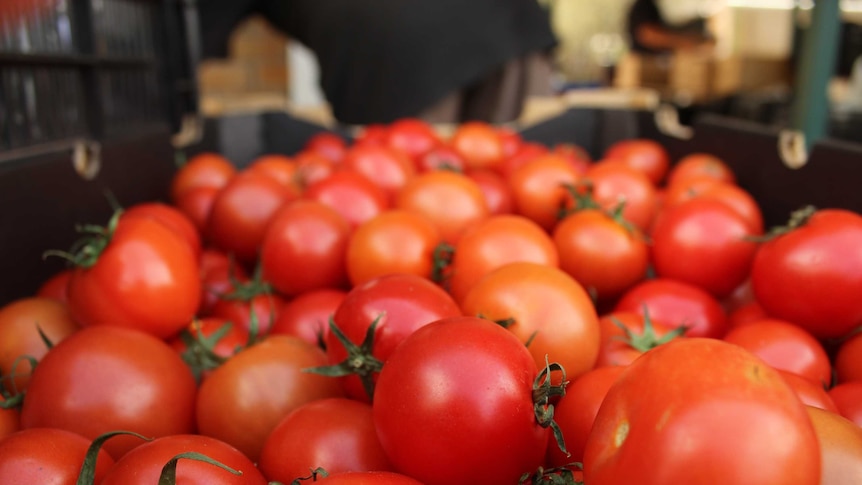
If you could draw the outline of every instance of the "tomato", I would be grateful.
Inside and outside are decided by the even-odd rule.
[[[181,356],[186,363],[192,370],[197,379],[204,377],[214,368],[246,347],[249,343],[250,337],[248,331],[228,320],[210,317],[210,318],[197,319],[190,323],[186,329],[168,342]]]
[[[858,426],[862,426],[862,382],[857,381],[853,381],[836,385],[828,391],[830,396],[833,400],[840,414],[853,422]]]
[[[561,208],[565,206],[569,198],[565,185],[573,185],[582,177],[562,156],[550,154],[532,160],[513,171],[508,179],[513,196],[515,212],[524,216],[534,221],[546,230],[550,231],[557,223]]]
[[[191,485],[206,485],[210,484],[231,485],[265,485],[267,481],[252,461],[238,450],[219,440],[206,436],[186,434],[163,437],[143,444],[126,454],[111,467],[100,483],[102,485],[150,485],[158,483],[162,470],[168,462],[183,453],[194,452],[199,453],[226,466],[240,474],[235,474],[218,466],[193,459],[185,458],[178,460],[176,467],[176,483]]]
[[[68,337],[50,350],[42,359],[32,375],[21,413],[22,428],[55,427],[75,432],[92,439],[108,431],[127,430],[151,437],[193,432],[194,426],[194,406],[196,387],[192,374],[180,357],[168,344],[146,333],[137,330],[107,326],[97,326],[83,329]],[[105,448],[115,459],[142,443],[139,438],[120,436],[107,441]]]
[[[533,385],[538,373],[533,358],[520,340],[497,324],[480,318],[466,316],[439,320],[419,329],[398,346],[383,367],[374,396],[373,417],[378,436],[385,452],[396,469],[428,485],[443,484],[493,484],[516,483],[522,474],[533,471],[543,463],[548,440],[548,429],[539,424],[534,408]]]
[[[345,398],[331,398],[310,402],[297,408],[278,423],[266,440],[261,455],[259,465],[267,479],[287,484],[296,478],[305,476],[312,470],[320,467],[330,474],[347,472],[390,471],[391,467],[377,437],[370,405]]]
[[[42,297],[30,297],[13,301],[0,308],[0,383],[5,390],[12,394],[24,391],[27,387],[32,369],[30,361],[19,357],[28,356],[40,360],[49,350],[39,333],[41,331],[52,344],[56,344],[79,330],[79,326],[72,318],[66,305],[56,300]]]
[[[799,324],[818,338],[842,337],[862,323],[862,300],[858,297],[862,282],[862,216],[846,210],[824,209],[807,214],[797,213],[794,228],[769,240],[760,246],[751,269],[752,286],[757,299],[769,315]]]
[[[346,256],[346,267],[350,284],[356,286],[383,275],[394,273],[406,273],[430,278],[432,273],[435,249],[441,240],[437,227],[423,214],[402,210],[391,210],[380,214],[358,227],[349,238]]]
[[[543,144],[532,142],[524,142],[513,155],[505,157],[502,162],[490,168],[499,173],[508,179],[515,170],[525,164],[535,159],[550,154],[549,148]]]
[[[415,175],[416,169],[412,160],[401,151],[384,145],[355,145],[348,150],[343,163],[344,168],[361,174],[380,187],[387,195],[388,200],[392,202],[400,189],[406,185],[407,181]]]
[[[834,363],[836,374],[837,382],[841,383],[853,381],[862,381],[862,333],[854,333],[840,344],[835,355],[835,359]]]
[[[594,485],[632,483],[644,484],[721,483],[748,484],[817,484],[820,476],[820,461],[815,432],[804,407],[778,373],[743,349],[715,339],[687,338],[673,341],[653,349],[631,364],[609,390],[600,408],[585,448],[584,461],[584,482]]]
[[[590,188],[593,199],[605,210],[611,211],[622,205],[621,216],[642,231],[647,232],[651,226],[659,210],[659,202],[657,190],[647,176],[635,169],[618,161],[603,161],[592,166],[585,175]]]
[[[459,172],[463,172],[465,168],[465,162],[462,156],[456,151],[448,145],[438,145],[427,152],[418,159],[417,164],[417,171],[420,173],[437,170],[450,170]]]
[[[725,204],[744,218],[749,224],[752,230],[758,233],[762,232],[764,226],[762,212],[757,202],[751,194],[738,186],[727,183],[722,183],[710,178],[693,178],[688,179],[669,189],[666,194],[664,207],[667,208],[675,206],[695,198],[708,198],[717,200]]]
[[[70,279],[68,291],[68,305],[74,320],[84,326],[106,325],[132,328],[142,330],[161,338],[175,334],[191,321],[200,304],[201,288],[198,259],[185,239],[161,223],[148,218],[122,220],[121,216],[118,223],[111,222],[103,234],[96,236],[74,258],[77,265]]]
[[[592,165],[592,161],[590,155],[583,147],[569,143],[561,143],[554,146],[551,152],[556,155],[563,156],[576,170],[581,175],[585,175]]]
[[[390,147],[399,150],[407,155],[415,162],[421,159],[421,157],[437,146],[441,145],[442,141],[432,127],[426,122],[422,120],[409,118],[404,118],[396,121],[390,124],[386,133],[385,140],[385,144]]]
[[[208,219],[214,202],[221,189],[213,187],[196,187],[184,192],[179,197],[174,203],[176,207],[192,221],[197,231],[201,234],[205,232]]]
[[[518,131],[508,127],[502,126],[497,128],[497,133],[503,145],[503,149],[504,157],[510,157],[516,154],[520,149],[524,141]]]
[[[62,303],[66,304],[68,300],[68,284],[72,273],[72,269],[65,269],[56,273],[45,281],[42,284],[38,289],[35,296],[54,299]]]
[[[629,139],[616,142],[606,149],[604,155],[605,159],[617,160],[645,174],[653,184],[658,185],[662,182],[670,166],[669,156],[665,148],[656,141],[645,139]]]
[[[657,275],[689,283],[704,289],[719,298],[727,296],[748,278],[751,266],[758,246],[751,238],[759,236],[739,214],[718,201],[707,199],[694,199],[665,210],[652,229],[652,260]]]
[[[559,269],[545,265],[527,262],[509,263],[489,273],[477,282],[463,300],[461,308],[465,315],[478,316],[497,322],[505,322],[504,326],[524,342],[539,368],[543,368],[547,359],[562,365],[568,377],[575,378],[594,367],[599,350],[600,332],[596,311],[587,293],[579,283]]]
[[[307,292],[299,295],[282,306],[277,319],[270,330],[270,334],[282,334],[295,336],[315,345],[325,346],[326,338],[329,332],[328,322],[344,299],[346,295],[345,291],[333,289],[321,289]]]
[[[675,328],[641,314],[632,312],[617,312],[604,315],[600,318],[599,323],[601,334],[601,343],[595,367],[614,366],[625,366],[630,364],[644,353],[673,339],[684,336],[683,328]]]
[[[820,484],[849,485],[862,483],[862,428],[836,413],[815,408],[808,406],[806,409],[810,417],[815,430],[820,447],[820,454],[822,463]]]
[[[171,200],[175,202],[186,192],[192,189],[204,187],[218,189],[223,188],[236,173],[236,168],[225,158],[219,154],[206,152],[192,156],[175,174],[171,182]]]
[[[200,256],[202,249],[201,237],[194,223],[182,212],[176,208],[166,204],[157,202],[137,204],[124,210],[121,216],[121,220],[126,220],[138,218],[148,218],[158,222],[170,229],[186,241],[196,257]]]
[[[747,324],[730,330],[723,338],[726,342],[741,346],[760,358],[767,364],[775,368],[798,374],[824,386],[830,385],[832,371],[828,355],[818,340],[805,330],[789,322],[772,319],[768,319]]]
[[[455,247],[451,263],[447,270],[447,279],[444,283],[449,289],[455,300],[460,302],[475,283],[479,281],[485,274],[508,263],[522,261],[544,264],[555,267],[559,266],[559,255],[552,239],[539,225],[526,217],[515,215],[500,215],[490,217],[466,232]]]
[[[15,432],[19,431],[21,427],[20,422],[20,413],[15,407],[5,408],[0,407],[0,441],[7,436]],[[0,395],[0,404],[4,404],[7,399]]]
[[[308,138],[302,150],[313,152],[322,156],[332,161],[337,163],[343,160],[347,150],[347,145],[344,139],[335,133],[329,132],[319,132]]]
[[[588,209],[578,211],[567,216],[558,223],[554,229],[552,235],[560,260],[560,268],[573,277],[587,289],[594,298],[606,300],[614,298],[645,278],[649,262],[649,250],[645,237],[638,229],[626,225],[626,221],[596,209]]]
[[[691,153],[681,158],[669,171],[667,175],[667,185],[672,186],[686,179],[696,177],[708,177],[713,178],[719,181],[732,184],[736,183],[735,175],[731,168],[721,159],[717,156],[706,153]]]
[[[297,163],[291,158],[285,155],[277,154],[265,154],[252,161],[244,171],[256,173],[272,179],[285,187],[292,192],[297,194],[301,191]]]
[[[407,476],[391,472],[378,471],[376,472],[352,472],[338,473],[318,480],[314,483],[320,483],[324,485],[422,485],[421,482]]]
[[[17,432],[0,440],[0,476],[5,484],[40,484],[75,485],[88,448],[90,444],[90,440],[78,434],[61,429],[51,428],[34,428]],[[115,461],[103,450],[98,453],[94,476],[96,484],[100,482]]]
[[[355,138],[355,144],[375,144],[380,145],[385,144],[388,130],[388,126],[381,124],[370,124],[362,126]]]
[[[505,178],[497,172],[489,169],[477,169],[466,172],[467,176],[477,183],[483,194],[490,215],[508,214],[514,212],[514,202],[512,192]]]
[[[422,214],[435,224],[443,241],[452,244],[458,240],[464,231],[488,217],[489,211],[483,192],[476,182],[463,174],[450,171],[438,171],[425,172],[413,178],[399,191],[395,203],[396,208]]]
[[[200,276],[202,284],[202,297],[199,314],[206,317],[211,314],[214,306],[219,301],[221,296],[229,294],[237,284],[246,282],[250,279],[245,270],[228,255],[222,251],[213,249],[205,249],[202,253],[200,261]]]
[[[344,287],[347,283],[347,276],[345,259],[351,228],[347,221],[335,210],[321,202],[310,200],[298,200],[284,206],[271,220],[264,236],[261,251],[261,264],[264,276],[280,293],[291,296],[315,289]]]
[[[248,263],[255,261],[270,221],[281,207],[297,197],[294,193],[273,179],[253,172],[245,172],[233,179],[218,195],[213,203],[205,234],[215,247],[232,254],[241,262]]]
[[[304,193],[305,198],[320,202],[330,207],[340,214],[349,224],[352,229],[378,215],[389,208],[389,201],[384,190],[364,176],[356,172],[346,171],[339,171],[308,186]]]
[[[427,279],[416,275],[395,273],[379,277],[354,287],[347,295],[333,316],[334,322],[346,338],[356,345],[361,346],[373,322],[377,321],[373,337],[373,347],[370,351],[374,358],[384,364],[397,346],[419,328],[438,319],[461,315],[461,310],[448,293]],[[327,336],[326,345],[328,361],[334,365],[354,357],[336,335],[330,332]],[[370,397],[358,375],[347,375],[339,380],[350,398],[367,401]],[[362,369],[372,380],[380,369]]]
[[[830,396],[822,384],[795,373],[777,369],[786,382],[793,390],[801,402],[807,406],[811,406],[837,413],[838,409],[834,401]]]
[[[686,283],[668,279],[659,278],[642,282],[629,289],[620,299],[614,309],[615,312],[626,311],[641,313],[647,310],[651,318],[674,327],[682,325],[687,327],[686,337],[705,337],[720,338],[727,332],[727,316],[718,301],[704,290]]]
[[[769,317],[758,302],[754,301],[739,307],[730,313],[728,315],[728,327],[733,328],[762,319]]]
[[[236,286],[228,293],[221,296],[218,301],[214,304],[209,316],[218,318],[232,322],[243,332],[251,333],[256,326],[254,332],[258,335],[264,335],[268,334],[273,324],[279,317],[280,311],[284,303],[283,297],[271,291],[267,283],[253,280]]]
[[[239,353],[211,372],[202,382],[198,391],[196,405],[196,418],[199,433],[219,439],[237,448],[254,461],[258,460],[267,436],[286,415],[301,405],[314,400],[341,396],[340,387],[334,379],[303,371],[307,368],[325,365],[326,357],[322,350],[313,345],[294,337],[283,335],[273,335]]]
[[[574,462],[582,462],[584,449],[588,437],[603,399],[612,385],[625,369],[625,366],[608,366],[591,370],[572,380],[566,388],[566,392],[555,406],[554,417],[564,436],[567,450],[572,456],[568,456],[553,444],[549,445],[546,461],[549,467],[561,467]]]
[[[449,141],[450,146],[456,150],[463,158],[467,169],[488,168],[493,168],[501,163],[505,155],[503,141],[500,135],[494,127],[488,123],[479,121],[471,121],[459,124]]]
[[[297,182],[301,190],[315,183],[328,177],[334,173],[341,164],[337,165],[336,162],[314,151],[305,150],[298,153],[294,156],[297,170]]]

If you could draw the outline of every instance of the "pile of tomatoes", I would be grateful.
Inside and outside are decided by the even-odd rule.
[[[369,126],[350,143],[330,133],[317,134],[294,156],[267,154],[240,169],[216,153],[195,154],[174,175],[170,202],[151,202],[120,209],[104,226],[84,225],[75,248],[47,252],[71,263],[32,296],[0,307],[0,481],[8,483],[155,484],[175,474],[176,483],[481,484],[551,483],[622,484],[862,484],[862,302],[862,215],[839,209],[801,207],[783,228],[765,228],[759,206],[721,159],[700,152],[672,161],[662,146],[650,140],[621,140],[594,161],[576,145],[545,146],[523,140],[516,131],[475,122],[462,124],[446,137],[419,120],[406,119],[384,126]]]

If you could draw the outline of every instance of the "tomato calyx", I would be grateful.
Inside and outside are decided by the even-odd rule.
[[[98,262],[99,258],[110,242],[116,229],[122,214],[122,209],[116,209],[105,227],[88,224],[76,226],[76,232],[85,235],[74,243],[69,251],[55,250],[49,250],[43,253],[43,259],[52,256],[60,257],[73,266],[81,268],[91,268]]]
[[[566,371],[560,363],[548,363],[546,355],[545,366],[538,374],[534,380],[532,394],[534,406],[534,413],[538,424],[545,428],[550,427],[557,445],[564,454],[570,455],[566,448],[562,431],[554,419],[554,401],[566,394],[566,388],[569,383],[566,379]],[[559,384],[552,384],[551,374],[558,370],[561,374]]]
[[[791,212],[787,225],[773,227],[766,233],[761,236],[747,236],[746,240],[754,242],[766,242],[788,233],[805,225],[818,210],[814,205],[808,205]]]
[[[563,184],[563,188],[565,188],[571,198],[571,201],[564,201],[561,206],[558,213],[557,219],[561,220],[570,215],[580,211],[591,209],[603,211],[603,210],[593,196],[593,183],[589,180],[585,180],[575,184]]]
[[[448,290],[449,269],[453,261],[455,250],[454,246],[445,242],[442,242],[434,248],[432,255],[432,267],[431,280]]]
[[[16,378],[31,375],[39,361],[31,355],[19,355],[12,363],[9,374],[2,377],[0,381],[0,393],[4,399],[0,404],[0,409],[6,409],[21,408],[23,405],[23,401],[26,391],[19,390],[15,382]],[[18,368],[24,360],[28,362],[30,366],[30,371],[26,373],[18,373]],[[4,381],[8,380],[8,384]]]
[[[262,266],[258,264],[250,280],[246,281],[241,281],[234,276],[233,271],[231,271],[228,277],[231,284],[231,291],[219,295],[219,299],[234,301],[249,302],[258,296],[268,296],[273,293],[273,289],[272,285],[263,279]]]
[[[190,459],[203,462],[220,468],[236,476],[241,476],[242,472],[234,469],[201,453],[191,451],[181,453],[171,458],[165,465],[162,470],[159,478],[158,485],[176,485],[177,482],[176,473],[177,464],[180,459]]]
[[[230,322],[226,322],[209,336],[203,334],[199,322],[195,321],[192,325],[194,333],[188,328],[183,330],[179,336],[186,349],[181,353],[181,357],[191,370],[196,382],[200,383],[202,377],[205,373],[218,367],[225,362],[226,358],[217,354],[214,349],[217,344],[231,331],[234,324]],[[246,346],[253,343],[251,339]],[[256,318],[253,313],[251,318]],[[239,352],[239,347],[234,353]]]
[[[136,437],[146,441],[152,441],[153,439],[134,432],[128,431],[121,430],[107,432],[99,436],[93,440],[88,448],[78,477],[76,481],[76,485],[94,485],[95,480],[96,466],[99,452],[106,441],[118,435],[128,435]]]
[[[307,481],[316,482],[318,478],[325,478],[329,475],[324,468],[318,467],[311,471],[310,475],[305,477],[299,477],[291,481],[289,485],[302,485],[302,482]],[[281,485],[280,482],[269,482],[269,485]]]
[[[685,334],[688,329],[686,326],[680,326],[660,337],[656,333],[652,321],[646,308],[644,308],[643,321],[643,331],[638,334],[615,317],[611,317],[611,321],[624,332],[625,336],[614,336],[613,339],[620,340],[632,348],[642,353],[646,352],[658,346],[669,342]]]
[[[336,325],[332,317],[329,321],[329,328],[347,352],[347,356],[342,362],[333,365],[308,368],[304,369],[305,372],[311,372],[330,377],[342,377],[354,374],[358,376],[369,399],[373,401],[374,387],[374,381],[373,376],[382,370],[383,362],[373,355],[374,336],[377,326],[385,313],[380,313],[369,326],[361,344],[356,346]]]
[[[542,485],[546,484],[555,485],[583,485],[583,482],[575,479],[574,470],[583,471],[583,464],[579,462],[574,462],[558,467],[548,468],[540,467],[535,471],[531,473],[526,473],[521,476],[518,485]]]

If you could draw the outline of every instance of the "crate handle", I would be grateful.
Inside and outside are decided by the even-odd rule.
[[[84,139],[74,140],[72,151],[72,164],[77,174],[83,179],[88,181],[94,179],[100,171],[102,165],[101,160],[101,144],[95,141]]]
[[[675,107],[667,103],[661,103],[654,112],[654,118],[656,126],[661,133],[667,136],[683,140],[689,140],[694,136],[694,132],[693,128],[681,124],[679,120],[679,112]]]
[[[778,153],[784,165],[791,169],[799,169],[808,163],[808,156],[807,145],[804,133],[798,130],[783,129],[779,132],[778,141]]]
[[[171,144],[177,149],[183,148],[200,143],[203,137],[203,117],[197,113],[187,113],[182,117],[179,131],[172,135]]]

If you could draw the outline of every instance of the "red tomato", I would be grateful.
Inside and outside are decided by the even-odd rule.
[[[727,296],[748,278],[751,267],[758,245],[750,239],[759,236],[740,215],[718,201],[707,199],[695,199],[665,210],[653,228],[651,235],[653,263],[656,272],[659,276],[689,283],[704,289],[719,298]]]
[[[391,210],[382,213],[358,227],[352,234],[348,243],[346,258],[347,273],[351,284],[357,286],[380,276],[393,273],[408,273],[428,278],[432,276],[435,249],[441,241],[438,229],[428,218],[418,213],[401,210]]]
[[[20,422],[20,413],[15,407],[6,408],[0,407],[0,441],[7,436],[8,436],[15,432],[19,431],[21,427]],[[0,405],[5,404],[6,400],[7,399],[0,395]]]
[[[325,156],[313,151],[306,150],[296,154],[294,158],[296,164],[298,177],[297,181],[300,188],[302,190],[311,185],[332,175],[340,165]]]
[[[538,367],[543,367],[547,359],[562,365],[568,377],[574,378],[593,368],[599,351],[600,333],[596,311],[587,293],[579,283],[560,269],[541,264],[526,262],[518,262],[505,265],[489,273],[477,282],[464,298],[461,308],[465,315],[479,316],[494,321],[506,321],[505,327],[517,336],[520,341],[525,342]]]
[[[280,310],[279,317],[270,330],[270,335],[277,334],[293,335],[313,344],[325,347],[326,338],[329,332],[328,322],[344,299],[346,295],[346,291],[331,289],[321,289],[306,292],[287,302]]]
[[[269,435],[262,450],[259,465],[267,479],[287,484],[299,477],[305,476],[312,470],[320,467],[330,474],[347,472],[390,471],[391,467],[377,437],[370,405],[345,398],[331,398],[310,402],[297,408],[283,419]]]
[[[608,300],[617,297],[625,291],[645,278],[649,262],[649,250],[646,239],[638,229],[626,226],[626,222],[595,208],[578,211],[565,217],[555,227],[552,234],[560,259],[560,268],[573,277],[587,289],[595,299]]]
[[[442,143],[439,137],[432,127],[427,122],[417,119],[405,118],[396,121],[390,124],[385,136],[385,144],[406,154],[415,162],[431,150]]]
[[[757,484],[819,483],[820,461],[816,434],[804,407],[778,373],[741,348],[715,339],[688,338],[673,341],[652,350],[630,365],[609,390],[600,408],[586,445],[584,457],[584,479],[591,485],[634,483],[645,485],[657,484],[714,483]],[[776,437],[780,437],[780,446],[776,446]]]
[[[391,472],[380,471],[378,472],[348,472],[335,474],[318,480],[314,483],[320,483],[324,485],[422,485],[421,482],[407,476]]]
[[[221,189],[213,187],[197,187],[185,191],[174,203],[176,207],[192,221],[197,231],[202,235],[206,229],[206,225],[214,202]]]
[[[285,155],[277,154],[266,154],[257,158],[246,167],[245,172],[253,172],[269,178],[277,182],[285,187],[292,192],[298,194],[301,190],[297,164],[293,159]]]
[[[198,259],[185,239],[157,221],[146,218],[126,220],[120,219],[115,227],[107,229],[108,236],[99,235],[87,246],[96,250],[88,253],[86,247],[79,254],[83,255],[71,277],[68,290],[69,306],[73,319],[84,326],[105,325],[140,329],[161,338],[175,334],[191,321],[200,304],[201,288]]]
[[[731,312],[728,316],[728,327],[733,328],[762,319],[769,317],[758,302],[754,301],[744,305]]]
[[[102,485],[150,485],[158,483],[162,470],[166,464],[180,454],[191,452],[199,453],[235,471],[234,473],[218,466],[193,459],[185,458],[178,460],[176,467],[176,483],[191,485],[265,485],[267,481],[252,461],[235,448],[219,440],[206,436],[188,434],[163,437],[143,444],[126,454],[111,467],[100,483]]]
[[[570,165],[566,159],[558,155],[549,154],[532,160],[513,171],[508,179],[512,192],[516,212],[534,221],[547,231],[552,230],[559,218],[561,208],[565,206],[569,198],[565,185],[574,185],[582,176]]]
[[[212,249],[205,249],[202,253],[200,261],[200,271],[202,286],[202,297],[199,314],[206,317],[211,314],[213,308],[223,295],[230,293],[237,284],[248,282],[249,278],[245,270],[223,251]]]
[[[420,157],[417,162],[417,169],[419,173],[437,170],[450,170],[458,172],[463,172],[465,168],[465,162],[462,156],[456,151],[448,145],[438,145]]]
[[[815,212],[808,217],[797,215],[796,227],[762,244],[756,255],[751,271],[753,289],[758,301],[769,315],[798,324],[819,338],[842,337],[862,323],[862,301],[858,291],[862,286],[862,216],[846,210],[826,209]]]
[[[837,350],[834,363],[836,374],[837,382],[841,383],[855,381],[862,381],[862,333],[855,333],[841,343]]]
[[[614,309],[615,312],[625,311],[641,313],[648,311],[650,317],[674,327],[682,325],[687,327],[686,336],[720,338],[726,333],[727,325],[725,312],[717,300],[702,289],[686,283],[667,279],[654,279],[645,281],[633,287],[622,296]]]
[[[415,175],[416,169],[412,160],[399,150],[383,145],[370,145],[365,144],[352,146],[347,153],[343,162],[344,168],[361,174],[383,189],[389,201],[393,201],[398,191]]]
[[[196,385],[191,373],[177,353],[167,344],[148,334],[137,330],[107,326],[81,329],[55,346],[43,358],[33,373],[21,413],[22,428],[55,427],[75,432],[91,440],[108,431],[129,430],[151,438],[192,432],[194,428],[194,406]],[[116,459],[143,442],[131,436],[117,436],[106,442],[105,449]]]
[[[205,233],[213,245],[222,250],[235,255],[238,260],[245,263],[253,262],[257,257],[269,223],[281,207],[298,196],[271,178],[252,172],[245,172],[232,180],[218,195],[213,204]]]
[[[35,428],[19,431],[0,440],[0,476],[5,484],[42,484],[75,485],[91,440],[73,432],[54,428]],[[98,454],[95,468],[94,481],[98,484],[115,461],[102,449]]]
[[[820,484],[849,485],[862,483],[862,428],[836,413],[807,406],[807,410],[815,430],[820,447],[820,454],[822,463]]]
[[[40,286],[35,296],[54,299],[62,303],[66,304],[68,300],[68,284],[71,277],[72,271],[71,269],[64,269],[53,275]]]
[[[204,187],[218,189],[223,188],[236,173],[236,168],[223,156],[213,153],[200,153],[190,158],[175,174],[171,183],[171,201],[177,202],[182,194],[192,189]]]
[[[380,374],[373,402],[374,425],[384,450],[396,469],[427,484],[493,484],[516,483],[522,474],[534,471],[543,462],[548,441],[548,430],[539,424],[534,408],[533,383],[538,373],[533,358],[518,338],[495,323],[479,318],[466,316],[440,320],[423,327],[404,340],[390,357]]]
[[[330,207],[340,214],[350,225],[353,230],[363,223],[378,215],[389,208],[389,201],[383,189],[359,173],[348,171],[339,171],[310,185],[304,192],[304,197],[313,200],[320,202]]]
[[[726,342],[741,346],[755,355],[774,368],[798,374],[826,387],[831,381],[832,371],[829,358],[821,344],[808,332],[792,323],[773,319],[768,319],[750,323],[730,330],[723,338]]]
[[[168,342],[178,352],[197,378],[205,377],[211,370],[217,367],[224,361],[243,349],[249,344],[249,332],[224,318],[212,318],[195,319],[177,336]]]
[[[555,406],[554,417],[564,436],[567,450],[572,456],[567,456],[553,443],[548,446],[547,465],[553,467],[561,467],[574,462],[582,462],[584,448],[600,406],[609,389],[626,368],[625,366],[611,366],[593,369],[571,381],[566,388],[566,392]]]
[[[209,316],[218,318],[232,322],[241,330],[248,333],[254,332],[258,335],[264,335],[268,334],[273,324],[279,317],[280,311],[284,303],[284,299],[271,291],[269,285],[261,281],[250,281],[233,287],[232,291],[221,296],[212,309]]]
[[[49,350],[39,333],[40,329],[52,344],[56,344],[79,330],[79,326],[72,318],[66,305],[54,299],[35,297],[31,297],[13,301],[0,308],[0,383],[5,390],[13,395],[24,391],[27,387],[32,369],[30,361],[19,357],[28,356],[40,360]]]
[[[345,337],[358,347],[362,345],[373,322],[377,321],[374,333],[372,349],[362,349],[370,352],[376,360],[384,364],[397,346],[412,333],[430,322],[443,318],[461,315],[461,310],[451,297],[441,288],[425,278],[410,274],[389,274],[369,281],[352,289],[335,312],[333,320]],[[326,345],[328,360],[333,365],[343,362],[354,357],[336,335],[330,332],[327,336]],[[339,380],[349,397],[360,400],[369,400],[369,392],[364,388],[367,384],[356,375],[347,375]],[[372,380],[380,369],[361,368]]]
[[[664,202],[664,208],[670,208],[692,199],[701,198],[713,199],[723,203],[735,211],[747,221],[752,230],[758,233],[763,231],[763,218],[761,210],[757,202],[751,194],[738,186],[727,183],[722,183],[710,178],[694,178],[683,181],[667,190]]]
[[[853,422],[858,426],[862,426],[862,382],[858,381],[851,381],[834,386],[828,391],[840,414]]]
[[[735,175],[731,168],[722,160],[716,156],[706,153],[692,153],[683,157],[669,170],[667,178],[667,185],[671,186],[685,179],[695,177],[710,177],[722,182],[733,184],[736,182]]]
[[[785,381],[794,391],[801,402],[807,406],[811,406],[837,413],[838,409],[834,402],[822,384],[816,382],[810,379],[794,373],[778,369]]]
[[[381,124],[370,124],[362,127],[356,138],[355,144],[376,144],[380,145],[385,144],[388,130],[388,126]]]
[[[505,156],[503,140],[495,128],[488,123],[477,121],[472,121],[459,124],[449,141],[450,146],[456,150],[464,159],[466,169],[489,168],[493,168],[499,165]]]
[[[286,205],[276,213],[270,222],[263,239],[261,251],[261,262],[264,278],[272,284],[278,292],[291,297],[307,291],[325,288],[338,288],[347,285],[347,276],[345,258],[351,231],[349,223],[335,210],[321,202],[310,200],[298,200]]]
[[[644,173],[655,185],[659,185],[663,180],[670,167],[669,156],[665,148],[656,141],[645,139],[630,139],[617,142],[607,148],[604,154],[605,159],[619,160],[623,163]]]
[[[514,215],[500,215],[490,217],[465,233],[455,247],[451,263],[447,270],[447,278],[445,282],[456,301],[462,301],[468,292],[485,274],[508,263],[522,261],[539,263],[555,267],[559,266],[559,257],[552,238],[537,224],[526,217]]]
[[[489,169],[477,169],[466,172],[467,176],[477,183],[483,194],[490,215],[511,214],[514,210],[514,202],[512,192],[505,178],[497,172]]]
[[[489,211],[483,192],[477,183],[462,173],[438,170],[424,173],[413,178],[399,191],[395,203],[395,208],[422,214],[436,226],[444,242],[454,244],[466,230],[488,217]]]
[[[170,229],[188,243],[193,252],[196,257],[200,256],[202,249],[201,237],[194,223],[182,212],[178,209],[163,203],[152,202],[137,204],[124,210],[121,216],[121,220],[126,220],[138,218],[147,218],[158,222]]]
[[[603,209],[611,211],[623,204],[621,214],[623,218],[644,232],[648,231],[659,210],[659,202],[656,188],[647,176],[635,169],[618,161],[609,161],[605,160],[592,166],[586,174],[587,182],[591,188],[591,196]]]
[[[554,146],[551,153],[562,156],[567,159],[580,175],[585,175],[592,165],[592,161],[590,156],[584,148],[574,144],[568,143],[561,143]]]
[[[335,133],[329,132],[319,132],[308,138],[302,150],[316,153],[334,162],[338,163],[342,161],[347,151],[347,145],[344,139]]]
[[[497,128],[497,132],[503,146],[504,157],[510,157],[516,154],[520,149],[524,141],[518,131],[508,127],[502,126]]]
[[[644,353],[675,338],[683,336],[682,328],[675,328],[638,313],[628,312],[618,312],[605,315],[599,321],[601,333],[601,344],[595,367],[614,366],[625,366],[630,364]]]
[[[242,351],[214,370],[200,385],[197,396],[196,415],[198,430],[200,434],[217,438],[237,448],[254,461],[258,460],[266,438],[279,422],[289,413],[303,404],[318,399],[342,396],[338,382],[330,378],[303,371],[308,368],[325,365],[326,357],[322,350],[313,345],[294,337],[282,335],[273,335]]]
[[[501,163],[490,168],[500,173],[508,179],[515,170],[525,164],[535,159],[550,154],[549,148],[543,144],[532,142],[524,142],[514,155],[505,157]]]

